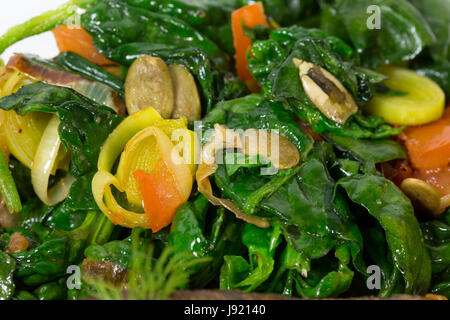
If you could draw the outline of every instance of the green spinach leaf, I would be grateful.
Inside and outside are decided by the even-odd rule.
[[[372,162],[376,164],[386,162],[397,159],[407,159],[407,154],[405,149],[399,144],[392,140],[370,140],[356,139],[349,137],[345,137],[329,133],[325,135],[337,148],[344,152],[348,152],[356,159],[362,162]]]
[[[141,8],[133,7],[122,1],[116,0],[102,0],[97,3],[84,14],[81,16],[81,25],[93,36],[96,47],[107,57],[111,57],[109,50],[125,44],[136,43],[146,43],[166,45],[171,45],[180,48],[198,48],[210,57],[218,68],[228,69],[229,58],[217,45],[191,26],[179,19],[175,17],[164,14],[157,13]]]
[[[160,0],[156,1],[136,0],[123,0],[133,6],[146,9],[178,18],[184,21],[190,25],[199,28],[206,27],[212,25],[220,25],[224,24],[229,20],[229,16],[234,9],[238,7],[239,0],[223,0],[219,3],[214,0]]]
[[[97,65],[91,62],[72,52],[66,52],[59,55],[54,59],[57,63],[69,71],[77,73],[85,78],[105,84],[113,89],[123,98],[125,97],[124,89],[124,85],[123,81],[119,80]]]
[[[449,225],[450,217],[450,209],[443,215],[443,219],[426,222],[421,225],[422,230],[424,235],[425,243],[429,251],[431,256],[433,275],[431,285],[433,293],[446,296],[448,299],[450,296],[450,223]]]
[[[370,215],[374,217],[381,225],[386,233],[386,237],[392,256],[395,268],[399,271],[403,279],[404,292],[412,294],[422,294],[427,291],[430,283],[431,273],[431,267],[430,258],[424,244],[421,231],[418,223],[414,215],[414,210],[409,199],[390,181],[382,177],[371,175],[358,175],[350,177],[344,178],[339,181],[338,185],[345,189],[348,195],[352,201],[366,208]]]
[[[224,256],[228,254],[235,254],[239,253],[241,249],[241,245],[238,240],[242,229],[242,224],[222,209],[214,210],[218,212],[207,214],[210,207],[208,200],[201,195],[194,200],[179,208],[172,225],[168,243],[174,250],[174,254],[187,253],[196,258],[212,257],[211,261],[197,265],[195,268],[195,273],[191,280],[191,286],[195,288],[202,288],[213,280],[218,274],[223,262]],[[209,222],[212,227],[207,227]]]
[[[13,278],[13,275],[15,271],[16,265],[15,260],[7,254],[0,250],[0,300],[6,300],[10,299],[13,295],[15,290],[15,286]]]
[[[259,0],[264,4],[265,13],[272,18],[279,24],[283,26],[288,26],[299,23],[317,12],[319,8],[317,1],[311,0],[300,0],[302,1],[294,0]],[[249,0],[242,0],[243,4],[249,4],[253,2]]]
[[[331,18],[337,20],[333,23],[327,23],[322,26],[328,34],[336,34],[340,28],[332,28],[339,24],[345,28],[346,36],[350,41],[359,54],[363,64],[374,69],[382,64],[395,63],[411,60],[418,56],[424,48],[435,43],[436,38],[426,20],[417,9],[406,0],[362,0],[358,1],[348,0],[334,0],[331,5],[331,9],[335,14]],[[375,11],[366,13],[371,6],[378,6],[380,27],[368,28],[371,16],[378,13]]]
[[[281,241],[281,230],[279,224],[270,229],[262,229],[250,224],[246,224],[242,233],[242,242],[248,249],[250,264],[242,256],[224,256],[225,261],[221,270],[220,279],[220,288],[229,290],[240,289],[246,292],[253,291],[263,284],[270,276],[274,268],[275,261],[274,257],[276,249]]]
[[[413,66],[418,73],[430,78],[438,84],[445,92],[448,97],[450,97],[450,61],[446,61],[439,63],[423,63],[419,61],[414,62]]]
[[[409,0],[425,18],[432,30],[437,40],[431,47],[431,55],[436,62],[448,62],[450,59],[450,31],[449,27],[450,23],[450,2],[445,0]]]

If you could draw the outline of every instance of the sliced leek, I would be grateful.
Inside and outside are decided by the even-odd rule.
[[[384,82],[391,90],[398,92],[398,94],[377,94],[366,107],[366,111],[374,115],[384,118],[387,123],[398,125],[423,125],[437,120],[441,118],[443,114],[445,106],[445,94],[441,88],[434,82],[430,79],[410,70],[403,68],[390,66],[386,66],[377,70],[390,78]]]
[[[2,126],[0,128],[0,142],[5,143],[7,148],[2,145],[2,150],[6,152],[6,149],[25,166],[31,169],[37,149],[42,137],[42,135],[50,120],[51,115],[43,112],[31,112],[24,116],[19,115],[14,111],[2,111],[0,113]],[[5,96],[13,94],[22,86],[30,83],[33,81],[23,74],[11,68],[2,68],[0,71],[0,96]],[[70,161],[66,152],[61,152],[58,157],[57,164],[53,170],[52,175],[58,169],[63,169],[67,171]]]
[[[14,93],[22,86],[30,82],[30,80],[19,72],[11,68],[6,68],[2,67],[0,70],[0,97],[8,96]],[[18,138],[10,135],[20,131],[17,127],[9,129],[9,135],[7,131],[8,126],[7,122],[9,117],[8,114],[15,114],[15,112],[8,112],[0,109],[0,137],[1,149],[5,156],[9,156],[11,146],[16,146],[20,147],[18,142],[12,144],[9,140],[16,140]],[[30,159],[24,151],[19,150],[23,152],[17,152],[16,158],[23,162],[27,163],[29,168],[31,163]],[[10,136],[10,139],[7,137]]]
[[[95,175],[92,182],[92,189],[94,198],[101,211],[115,224],[130,228],[141,227],[148,228],[149,222],[146,215],[129,211],[120,206],[115,199],[111,190],[111,186],[115,186],[120,192],[124,191],[118,179],[110,173],[105,171],[98,171]]]
[[[142,200],[139,191],[139,187],[135,178],[134,177],[134,172],[139,169],[147,172],[151,172],[155,166],[159,158],[159,153],[154,151],[158,148],[156,139],[148,135],[148,130],[144,129],[134,136],[127,144],[123,153],[122,154],[117,172],[117,179],[122,182],[129,202],[136,206],[142,205]]]
[[[98,103],[98,104],[107,106],[111,108],[118,114],[125,115],[126,111],[125,101],[110,87],[100,82],[82,78],[80,75],[68,72],[54,67],[52,62],[45,61],[38,58],[28,56],[21,54],[16,54],[9,59],[8,67],[16,69],[35,81],[42,81],[56,85],[70,88]]]
[[[5,123],[5,112],[4,110],[0,110],[0,151],[4,153],[3,154],[7,160],[9,157],[9,152],[10,154],[7,144],[6,135],[4,131]]]
[[[187,119],[165,120],[152,108],[146,108],[126,118],[111,134],[105,142],[101,150],[98,163],[98,171],[94,177],[92,187],[94,198],[102,212],[115,224],[130,228],[139,227],[150,228],[151,224],[146,214],[129,211],[122,207],[115,199],[112,190],[112,186],[125,193],[128,201],[134,207],[143,207],[139,186],[134,175],[136,171],[141,170],[147,173],[152,172],[158,161],[162,160],[169,169],[173,179],[176,183],[176,187],[183,201],[187,201],[190,195],[193,183],[193,177],[195,173],[195,162],[198,144],[195,134],[187,129]],[[120,158],[116,174],[111,173],[114,163]]]
[[[69,170],[70,160],[70,154],[63,149],[58,131],[59,121],[57,116],[41,112],[32,112],[22,116],[13,111],[1,111],[0,140],[2,147],[2,151],[11,152],[22,164],[31,169],[31,175],[33,188],[40,200],[49,206],[54,205],[64,200],[68,195],[71,186],[74,181],[73,177],[69,175],[61,180],[49,190],[48,188],[50,176],[56,174],[57,169]],[[33,81],[21,73],[11,68],[2,68],[0,71],[0,96],[5,96],[13,94],[22,86],[30,83]],[[2,144],[6,144],[6,149]]]
[[[15,111],[7,111],[5,114],[5,125],[4,130],[7,144],[10,151],[19,161],[27,167],[31,168],[33,164],[35,155],[43,133],[49,122],[51,115],[39,112],[33,112],[23,116],[18,115]]]
[[[60,122],[59,118],[57,116],[53,116],[43,134],[37,150],[31,170],[31,174],[32,184],[35,192],[42,202],[49,206],[54,205],[64,200],[68,196],[70,188],[75,179],[70,175],[62,179],[49,190],[48,188],[50,175],[54,169],[57,160],[61,145],[61,141],[59,136],[58,129]]]
[[[20,72],[18,71],[14,71],[11,69],[7,68],[3,68],[2,75],[0,81],[3,80],[2,83],[0,95],[2,97],[10,95],[14,93],[22,86],[26,84],[31,83],[31,81]]]
[[[99,104],[107,106],[113,109],[117,114],[124,115],[126,114],[126,108],[125,103],[116,92],[109,87],[101,83],[93,81],[83,79],[79,79],[78,81],[68,84],[72,89],[85,96],[93,100]]]
[[[159,121],[163,120],[161,116],[152,108],[147,108],[142,111],[129,116],[111,133],[103,145],[99,156],[98,165],[99,171],[110,171],[112,168],[116,160],[123,150],[126,144],[135,134],[141,130],[154,124]]]

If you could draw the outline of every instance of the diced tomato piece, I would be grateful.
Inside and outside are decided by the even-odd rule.
[[[94,45],[93,40],[90,34],[81,27],[76,27],[60,26],[52,30],[57,45],[60,52],[73,52],[94,63],[101,66],[105,65],[109,65],[116,64],[112,61],[111,61],[98,52]]]
[[[235,51],[236,68],[239,78],[244,81],[252,92],[256,92],[259,88],[256,81],[247,68],[248,64],[247,57],[248,52],[252,45],[251,39],[246,36],[244,32],[244,26],[248,28],[252,28],[260,25],[263,26],[269,27],[267,18],[264,12],[264,8],[262,2],[257,2],[255,3],[236,10],[232,13],[232,29]]]
[[[407,147],[411,162],[416,169],[423,170],[434,170],[438,168],[444,168],[449,166],[450,158],[450,108],[448,108],[445,113],[442,119],[427,125],[407,128],[404,133],[405,145]]]
[[[176,187],[176,182],[172,173],[162,160],[159,160],[151,173],[147,173],[141,170],[137,170],[134,175],[138,183],[141,196],[143,200],[144,209],[150,223],[150,227],[154,233],[169,225],[172,221],[179,206],[183,204],[184,202]]]

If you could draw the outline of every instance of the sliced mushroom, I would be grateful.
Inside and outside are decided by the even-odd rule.
[[[82,270],[85,280],[95,279],[99,279],[111,284],[116,285],[122,285],[126,283],[127,279],[127,270],[121,266],[107,261],[97,261],[90,259],[84,259],[82,263]]]
[[[270,223],[265,219],[260,218],[256,216],[248,215],[235,205],[232,201],[214,196],[211,184],[209,178],[211,176],[217,171],[218,166],[215,162],[215,156],[217,151],[228,148],[237,149],[242,147],[242,142],[240,136],[234,131],[220,124],[215,124],[214,128],[215,130],[209,141],[204,146],[202,152],[202,161],[196,173],[196,178],[199,192],[203,194],[214,206],[221,206],[234,213],[237,218],[262,228],[266,228],[270,227]]]
[[[169,68],[173,84],[174,92],[174,108],[172,116],[174,118],[185,118],[192,121],[201,119],[201,104],[197,86],[194,78],[190,72],[185,68],[179,65],[171,64]]]
[[[441,196],[432,186],[425,182],[425,181],[413,178],[408,178],[403,181],[401,187],[403,191],[419,209],[423,210],[430,213],[435,216],[440,216],[450,205],[450,196],[441,197]]]
[[[158,111],[162,117],[166,119],[171,117],[174,109],[174,92],[173,85],[169,69],[163,60],[159,58],[148,56],[141,56],[132,64],[128,72],[125,84],[125,94],[127,110],[129,114],[133,114],[141,110],[151,107]]]
[[[337,78],[326,70],[312,63],[294,58],[293,62],[298,69],[304,90],[314,104],[326,117],[335,122],[342,125],[347,121],[349,117],[357,112],[358,107],[353,97]]]

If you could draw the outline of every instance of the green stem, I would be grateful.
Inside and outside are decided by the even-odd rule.
[[[99,212],[99,216],[97,220],[97,223],[96,228],[92,234],[92,236],[90,239],[89,244],[95,244],[102,245],[107,242],[108,242],[115,227],[115,226],[103,213]]]
[[[65,4],[54,10],[49,11],[31,19],[24,23],[10,28],[4,35],[0,37],[0,54],[4,52],[9,47],[15,43],[26,38],[48,31],[63,23],[74,14],[73,7],[76,6],[82,8],[94,3],[99,0],[70,0]]]
[[[22,206],[21,202],[14,180],[10,171],[8,165],[2,152],[0,150],[0,191],[5,201],[7,207],[10,212],[19,212],[22,210]]]

